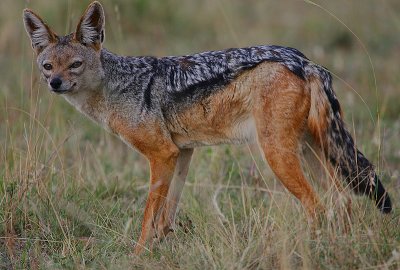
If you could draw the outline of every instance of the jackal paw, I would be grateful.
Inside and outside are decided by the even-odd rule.
[[[157,241],[155,242],[161,242],[169,233],[174,232],[174,231],[173,227],[169,224],[158,224],[155,229],[153,239]]]

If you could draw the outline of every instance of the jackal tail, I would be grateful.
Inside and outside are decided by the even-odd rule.
[[[374,167],[368,159],[358,150],[350,133],[346,128],[343,121],[341,109],[332,87],[332,78],[329,72],[323,68],[313,64],[308,64],[305,69],[306,77],[311,90],[311,106],[308,121],[308,127],[316,143],[322,148],[326,158],[338,171],[349,187],[357,194],[366,195],[373,200],[380,211],[384,213],[390,213],[392,209],[391,201],[376,173]]]

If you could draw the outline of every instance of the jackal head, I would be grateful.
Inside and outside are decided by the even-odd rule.
[[[100,55],[102,44],[104,40],[104,26],[105,20],[103,8],[99,2],[93,2],[88,7],[79,22],[74,33],[64,36],[60,36],[53,32],[50,28],[39,16],[29,9],[23,10],[23,17],[25,28],[31,40],[31,44],[37,56],[37,62],[42,78],[47,84],[50,90],[56,93],[61,94],[74,93],[79,91],[92,90],[100,85],[103,77]]]

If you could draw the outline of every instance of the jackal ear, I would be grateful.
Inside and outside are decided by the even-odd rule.
[[[56,35],[47,25],[41,18],[32,11],[28,9],[24,9],[23,14],[23,18],[26,31],[31,40],[32,47],[38,54],[51,43],[56,42]]]
[[[101,49],[101,45],[104,40],[104,34],[105,20],[104,11],[102,6],[99,2],[95,1],[90,4],[81,18],[77,26],[75,34],[75,39],[84,45],[93,47],[94,49],[99,50]]]

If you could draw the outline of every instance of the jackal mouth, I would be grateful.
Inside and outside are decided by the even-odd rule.
[[[58,89],[51,89],[52,92],[56,94],[64,94],[70,92],[72,91],[69,89],[64,90]]]
[[[74,83],[70,88],[66,89],[56,89],[52,88],[50,89],[51,91],[52,92],[59,95],[69,93],[71,93],[76,85],[76,83]]]

